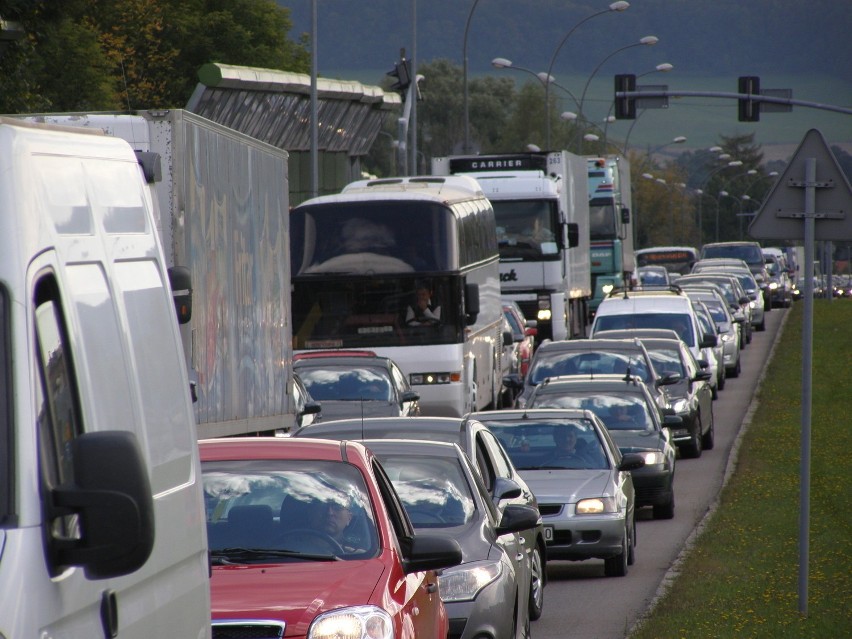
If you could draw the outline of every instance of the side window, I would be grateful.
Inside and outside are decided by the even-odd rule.
[[[409,384],[407,380],[398,367],[394,365],[391,365],[391,373],[395,384],[401,391],[405,391],[409,390]]]
[[[495,473],[500,477],[511,479],[513,474],[510,463],[506,457],[503,449],[496,437],[490,432],[483,432],[481,435],[493,461]]]
[[[37,360],[40,382],[36,390],[38,413],[37,427],[40,453],[41,479],[45,493],[53,488],[73,481],[73,467],[70,452],[70,445],[73,439],[83,433],[83,427],[76,381],[73,370],[73,360],[56,288],[49,279],[41,283],[36,292],[35,329],[37,345]],[[57,518],[50,523],[49,536],[53,539],[79,538],[79,524],[76,514]]]
[[[490,494],[493,487],[495,476],[495,471],[488,451],[483,441],[480,433],[476,438],[476,464],[485,485]]]
[[[16,473],[12,465],[16,463],[14,453],[14,432],[12,419],[13,413],[13,399],[14,395],[12,385],[13,368],[11,353],[11,339],[10,335],[11,327],[10,310],[6,289],[0,284],[0,527],[13,515],[15,507],[14,496],[16,488],[14,480]]]
[[[405,512],[404,508],[392,486],[391,482],[381,465],[375,459],[373,462],[373,472],[375,477],[387,511],[398,541],[403,544],[414,535],[414,531]]]

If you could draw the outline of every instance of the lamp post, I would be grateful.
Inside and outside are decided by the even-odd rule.
[[[581,25],[595,17],[612,12],[622,12],[628,9],[630,4],[624,1],[612,2],[605,10],[593,13],[574,25],[566,34],[555,49],[551,57],[546,74],[549,77],[551,77],[556,58],[564,45],[568,39]],[[549,92],[549,87],[545,85],[545,110],[546,132],[546,145],[549,150],[551,141],[550,132],[550,115]]]
[[[498,57],[493,59],[491,62],[492,66],[497,69],[513,69],[527,73],[534,76],[542,85],[545,89],[545,93],[546,95],[547,86],[554,81],[553,77],[543,72],[536,72],[531,69],[515,64],[510,59]]]
[[[319,188],[318,133],[318,91],[317,84],[318,80],[317,59],[317,0],[312,0],[311,7],[311,48],[310,55],[311,59],[310,80],[310,124],[311,128],[310,145],[311,187],[311,197],[317,197]]]
[[[650,35],[642,38],[637,42],[621,47],[613,51],[601,60],[588,77],[581,95],[579,107],[579,114],[582,119],[584,117],[583,108],[587,91],[592,80],[603,65],[610,59],[619,53],[632,48],[640,46],[652,46],[658,43],[659,40],[656,36]]]
[[[730,195],[726,190],[720,190],[716,199],[716,205],[715,228],[715,242],[719,242],[719,216],[720,202],[722,198],[727,197],[739,202],[735,197]]]
[[[674,144],[682,144],[686,142],[687,138],[684,136],[676,136],[670,141],[664,144],[658,146],[653,149],[648,150],[646,154],[649,158],[653,156],[653,154],[658,152],[665,148]]]
[[[730,154],[720,153],[716,159],[729,160],[726,164],[711,171],[701,183],[700,187],[695,191],[701,194],[705,193],[704,189],[709,183],[713,176],[726,169],[731,167],[742,166],[743,162],[739,160],[730,160]],[[699,242],[703,244],[703,230],[702,207],[703,198],[699,194],[698,209]],[[715,241],[718,241],[718,199],[717,197],[716,218],[716,226]],[[722,147],[711,147],[708,151],[715,152],[722,151]]]
[[[468,58],[467,51],[468,37],[471,20],[474,12],[480,0],[474,0],[468,15],[465,26],[463,37],[463,96],[464,130],[464,144],[463,149],[465,153],[470,153],[469,115],[468,72]]]

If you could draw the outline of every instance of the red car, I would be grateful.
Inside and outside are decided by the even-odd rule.
[[[331,639],[344,636],[359,639],[443,638],[448,634],[448,620],[438,590],[436,570],[461,563],[461,551],[456,540],[416,534],[391,483],[375,457],[359,442],[255,437],[202,440],[200,446],[211,563],[212,637]]]
[[[535,339],[537,335],[536,321],[526,319],[516,302],[508,300],[503,300],[502,304],[504,315],[512,328],[514,341],[518,343],[519,361],[519,372],[522,379],[526,377],[535,348]]]

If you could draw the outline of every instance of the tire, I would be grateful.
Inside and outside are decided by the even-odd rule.
[[[693,458],[700,458],[703,452],[702,431],[702,426],[699,418],[697,419],[698,425],[695,432],[692,435],[690,442],[683,447],[683,451],[686,457]]]
[[[630,539],[628,543],[628,551],[627,562],[628,566],[634,565],[635,561],[636,552],[635,551],[637,541],[636,532],[636,528],[635,513],[632,522]]]
[[[740,376],[741,370],[741,363],[739,357],[735,366],[727,372],[727,376],[732,378],[736,378]]]
[[[653,519],[672,519],[674,516],[675,500],[673,492],[670,499],[666,504],[653,505]]]
[[[531,574],[529,600],[529,616],[531,620],[536,620],[542,617],[544,601],[545,567],[542,558],[541,548],[537,544],[532,553],[530,567]]]
[[[711,450],[714,448],[715,426],[715,420],[711,412],[710,425],[707,432],[702,435],[702,448],[705,450]]]
[[[628,569],[628,548],[629,540],[627,526],[626,524],[622,541],[622,549],[620,553],[613,557],[604,559],[604,574],[608,577],[621,577],[626,576]]]
[[[727,372],[722,366],[722,373],[719,378],[717,382],[717,390],[724,390],[725,384],[726,384]]]

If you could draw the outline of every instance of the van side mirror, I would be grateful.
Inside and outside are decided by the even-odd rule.
[[[467,325],[471,325],[476,322],[480,309],[480,298],[479,285],[474,283],[465,283],[465,312]]]
[[[153,499],[147,469],[135,435],[128,431],[99,431],[85,433],[73,439],[70,444],[73,473],[72,483],[59,486],[50,491],[46,526],[51,525],[54,518],[77,514],[80,520],[80,537],[75,539],[49,540],[48,549],[53,566],[82,566],[88,579],[104,579],[122,576],[136,571],[146,563],[154,546],[155,528]]]
[[[621,222],[626,225],[630,223],[630,209],[625,207],[621,209]]]

